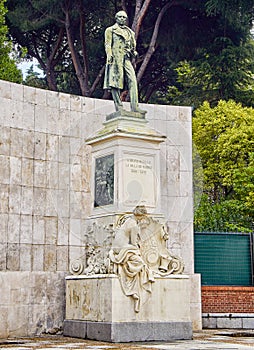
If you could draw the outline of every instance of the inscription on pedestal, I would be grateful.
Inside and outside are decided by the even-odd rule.
[[[94,207],[103,206],[113,204],[114,200],[114,153],[106,156],[100,157],[95,159],[95,180]]]
[[[156,198],[156,180],[154,160],[153,156],[146,155],[142,155],[126,154],[126,158],[124,158],[123,165],[123,176],[124,190],[123,197],[125,205],[132,205],[132,206],[140,204],[150,206],[155,206]]]

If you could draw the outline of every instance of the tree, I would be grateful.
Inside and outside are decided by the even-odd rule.
[[[248,0],[238,1],[222,1],[210,0],[204,2],[203,13],[200,8],[198,11],[192,11],[193,17],[190,19],[187,12],[184,18],[186,23],[191,22],[194,26],[188,28],[193,38],[190,42],[192,47],[187,49],[189,55],[182,55],[175,60],[171,70],[171,75],[176,78],[170,81],[166,89],[160,89],[156,94],[157,101],[166,103],[191,105],[197,108],[206,100],[214,105],[221,99],[234,99],[238,102],[242,102],[245,106],[253,106],[253,101],[252,94],[254,82],[254,61],[253,57],[254,51],[254,47],[253,40],[250,35],[250,30],[252,26],[253,14],[253,2]],[[177,23],[177,28],[181,30],[181,23]],[[189,38],[188,34],[181,37]]]
[[[197,149],[202,160],[204,181],[204,194],[201,200],[201,205],[195,215],[196,227],[203,227],[204,225],[213,226],[212,221],[216,217],[223,223],[224,227],[231,228],[236,224],[231,222],[236,220],[238,227],[250,229],[254,219],[253,192],[254,194],[254,109],[245,107],[231,100],[229,102],[221,101],[212,109],[207,101],[196,111],[193,120],[193,141]]]
[[[215,47],[209,50],[211,43],[216,42],[216,38],[229,38],[237,48],[245,39],[250,27],[254,5],[250,0],[233,1],[221,0],[219,5],[217,0],[115,0],[97,0],[92,2],[87,0],[7,0],[9,10],[8,15],[11,33],[16,42],[27,47],[30,56],[37,58],[47,77],[47,82],[50,89],[59,90],[67,87],[66,80],[69,73],[71,79],[75,79],[77,83],[70,85],[70,88],[78,86],[81,94],[87,96],[102,96],[102,80],[104,73],[105,56],[103,44],[104,31],[114,20],[115,13],[122,8],[128,13],[129,25],[135,32],[138,46],[139,56],[135,63],[137,76],[140,87],[142,101],[157,101],[160,97],[167,101],[167,86],[176,87],[175,92],[181,91],[181,82],[177,81],[177,75],[174,70],[180,61],[186,60],[190,62],[199,60],[203,62],[207,59],[206,52],[210,53],[211,60],[217,55],[213,51]]]
[[[32,64],[31,67],[27,70],[27,74],[24,82],[22,83],[25,85],[32,86],[38,88],[46,89],[46,83],[45,78],[40,76],[40,73],[34,71],[34,67]]]
[[[67,47],[64,34],[64,28],[58,25],[54,17],[56,16],[60,9],[54,1],[24,1],[20,0],[16,1],[8,0],[7,2],[8,10],[7,17],[12,37],[16,45],[20,47],[26,47],[27,51],[27,59],[34,57],[38,61],[46,76],[48,88],[51,90],[57,90],[57,82],[56,84],[57,75],[55,71],[55,68],[60,61],[64,61],[67,50]],[[52,13],[52,6],[55,6],[54,15],[45,15],[44,11]]]
[[[209,101],[213,106],[221,99],[226,100],[233,99],[237,102],[240,102],[247,106],[254,106],[253,96],[254,82],[254,41],[251,40],[238,46],[233,44],[230,39],[222,38],[217,38],[215,43],[210,47],[209,51],[203,49],[200,54],[198,59],[191,61],[180,61],[175,69],[177,74],[176,84],[168,87],[166,98],[168,102],[175,104],[190,104],[198,108],[204,101]]]
[[[0,0],[0,79],[6,80],[18,83],[22,83],[22,75],[21,71],[17,68],[16,63],[16,61],[11,57],[12,47],[11,42],[7,40],[8,29],[5,23],[5,15],[7,11],[5,7],[5,0]]]

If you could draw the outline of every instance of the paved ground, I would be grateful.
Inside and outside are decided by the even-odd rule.
[[[37,349],[44,350],[52,349],[51,350],[100,350],[106,349],[107,350],[181,350],[201,350],[205,349],[212,350],[241,350],[254,349],[254,330],[239,331],[233,330],[205,330],[194,334],[193,340],[183,341],[176,341],[161,343],[118,343],[109,343],[71,338],[60,336],[49,336],[34,338],[4,339],[0,339],[0,349],[31,350]]]

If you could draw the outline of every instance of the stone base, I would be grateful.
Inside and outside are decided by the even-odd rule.
[[[185,275],[172,275],[165,278],[160,277],[156,277],[152,287],[152,291],[141,304],[139,313],[134,311],[134,299],[123,294],[119,279],[116,275],[95,275],[87,276],[81,275],[79,276],[70,276],[66,277],[66,319],[64,325],[64,335],[68,336],[113,342],[154,341],[167,341],[179,339],[191,339],[192,335],[192,324],[190,316],[190,290],[189,277]]]
[[[202,316],[203,326],[204,329],[253,329],[254,327],[254,314],[234,313],[212,313],[208,314],[203,312]]]
[[[124,109],[121,109],[121,110],[114,112],[106,116],[106,121],[117,118],[122,117],[134,118],[145,119],[146,111],[140,112],[128,111]]]
[[[191,322],[116,322],[112,323],[106,322],[95,322],[72,320],[64,320],[64,326],[63,333],[65,336],[76,337],[86,339],[91,339],[100,341],[117,342],[127,342],[150,341],[165,341],[191,339],[192,337],[192,326]]]

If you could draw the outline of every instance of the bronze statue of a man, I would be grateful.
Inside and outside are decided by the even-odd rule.
[[[115,16],[116,22],[113,26],[109,27],[105,30],[105,49],[107,57],[104,84],[104,89],[110,89],[111,91],[115,106],[117,111],[123,109],[123,105],[120,96],[120,92],[124,87],[124,81],[126,80],[129,89],[130,99],[131,111],[141,113],[146,113],[138,107],[138,94],[137,81],[134,69],[131,60],[137,56],[135,34],[126,24],[127,19],[127,15],[125,11],[119,11]]]

